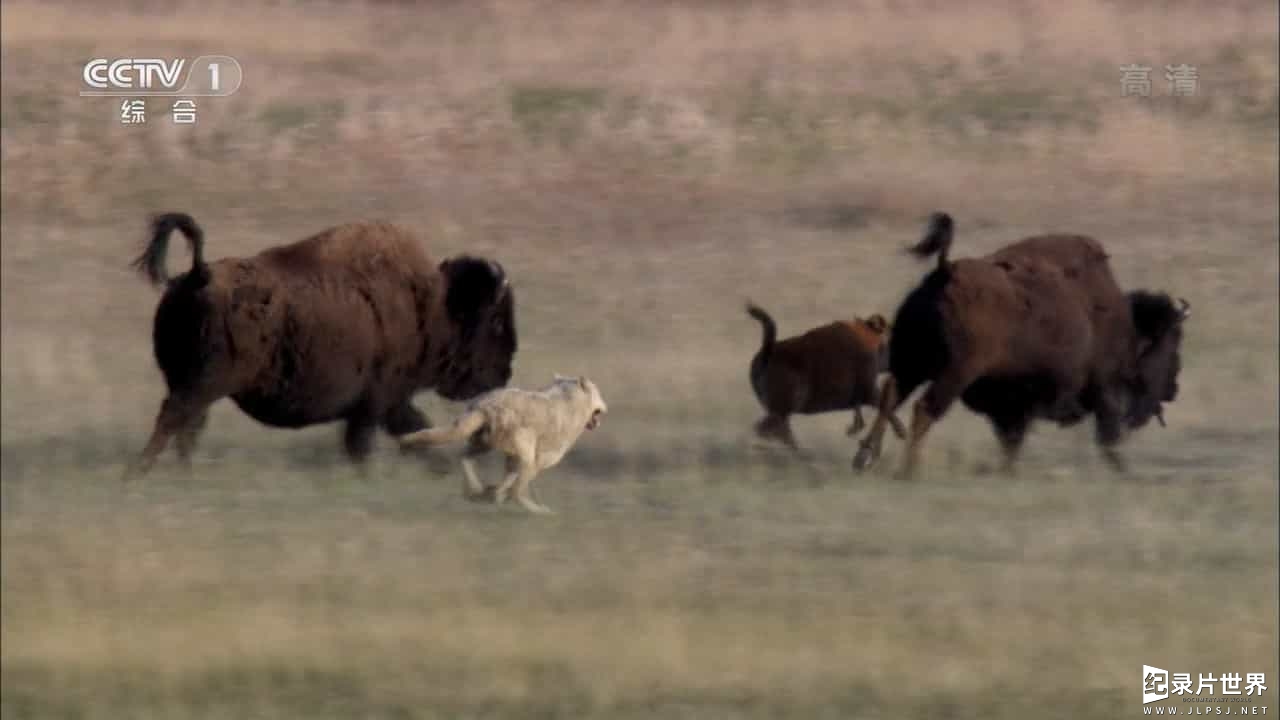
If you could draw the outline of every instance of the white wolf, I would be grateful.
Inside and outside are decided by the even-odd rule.
[[[449,427],[431,428],[400,436],[398,440],[402,448],[418,445],[440,445],[469,440],[461,459],[464,497],[469,500],[503,503],[513,494],[519,504],[531,513],[550,514],[551,510],[534,499],[531,494],[531,482],[536,474],[557,464],[585,430],[595,429],[608,409],[596,385],[584,376],[567,377],[556,374],[552,383],[536,391],[503,388],[484,393],[468,403],[466,411]],[[477,477],[473,458],[496,449],[506,454],[506,477],[500,485],[483,485]]]

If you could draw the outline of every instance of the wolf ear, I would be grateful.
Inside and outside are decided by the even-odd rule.
[[[578,376],[578,383],[581,389],[585,391],[588,389],[587,384],[587,378],[584,376]]]

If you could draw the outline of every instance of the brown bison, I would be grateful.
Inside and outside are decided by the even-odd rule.
[[[947,260],[955,226],[949,214],[934,213],[925,237],[909,251],[922,258],[938,254],[938,264],[898,307],[889,346],[889,378],[883,387],[878,418],[852,461],[856,471],[868,467],[879,454],[885,423],[918,385],[931,384],[915,404],[902,476],[914,474],[920,444],[931,425],[941,418],[956,399],[989,420],[1004,449],[1004,469],[1011,472],[1029,426],[1035,418],[1070,426],[1093,414],[1097,440],[1107,460],[1121,472],[1125,465],[1115,448],[1125,431],[1142,427],[1154,416],[1164,425],[1162,406],[1177,395],[1183,322],[1189,317],[1189,305],[1182,299],[1177,305],[1166,295],[1140,291],[1123,293],[1113,277],[1106,254],[1099,242],[1086,236],[1054,234],[1029,237],[981,258]]]
[[[270,248],[254,256],[205,262],[203,231],[187,213],[166,213],[153,218],[151,241],[133,265],[155,284],[166,286],[153,322],[153,351],[168,388],[148,444],[124,477],[146,472],[173,437],[180,457],[187,464],[211,404],[228,396],[248,415],[269,427],[298,428],[338,420],[345,420],[344,443],[348,456],[359,465],[369,455],[378,426],[395,436],[426,428],[426,417],[410,402],[415,391],[430,388],[449,400],[463,400],[508,383],[517,346],[513,294],[500,264],[464,255],[435,264],[409,230],[381,222],[342,224],[292,244]],[[180,230],[190,243],[193,259],[190,271],[169,280],[164,263],[172,230]]]
[[[876,375],[886,369],[888,324],[881,315],[834,322],[810,330],[801,335],[778,341],[776,323],[762,308],[748,302],[745,311],[762,325],[762,344],[750,363],[750,384],[767,415],[755,424],[755,431],[762,439],[777,438],[794,450],[799,450],[788,419],[791,414],[814,414],[853,409],[853,422],[846,433],[853,437],[864,427],[861,405],[877,406]],[[894,428],[902,437],[906,432],[893,418]]]

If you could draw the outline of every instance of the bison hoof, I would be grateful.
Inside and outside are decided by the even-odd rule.
[[[852,468],[854,472],[863,472],[874,464],[875,460],[874,455],[869,448],[863,447],[858,450],[852,461]]]

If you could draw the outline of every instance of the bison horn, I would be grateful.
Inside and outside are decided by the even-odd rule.
[[[1190,303],[1181,297],[1178,300],[1181,318],[1185,320],[1185,319],[1190,317]]]
[[[507,291],[509,283],[504,269],[500,263],[490,259],[489,266],[494,278],[500,280],[497,293],[498,297],[502,297]]]
[[[1162,408],[1157,408],[1154,414],[1155,417],[1158,421],[1161,427],[1167,427],[1163,414]]]

